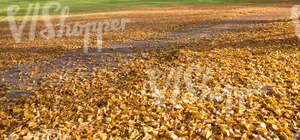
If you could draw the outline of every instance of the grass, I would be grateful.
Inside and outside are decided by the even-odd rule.
[[[95,12],[106,11],[116,10],[123,9],[130,9],[143,6],[160,6],[175,5],[208,4],[247,4],[270,3],[277,3],[291,1],[295,2],[300,0],[74,0],[54,0],[59,2],[64,6],[69,6],[70,8],[70,12],[73,13]],[[0,17],[5,17],[7,8],[11,5],[19,5],[21,8],[17,15],[20,16],[26,15],[25,14],[29,3],[37,3],[37,1],[36,0],[0,0]],[[40,5],[45,5],[46,3],[50,1],[51,0],[41,0],[39,1],[38,2],[42,4]],[[53,14],[58,14],[56,13],[50,13]]]

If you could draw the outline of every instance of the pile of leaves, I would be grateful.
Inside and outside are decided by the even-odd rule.
[[[33,138],[38,132],[39,136],[47,133],[52,138],[57,137],[99,139],[212,139],[236,138],[243,139],[289,139],[299,131],[300,120],[299,71],[300,52],[299,48],[300,44],[295,35],[292,22],[273,22],[264,24],[256,25],[249,29],[238,31],[228,31],[223,33],[197,37],[193,40],[170,43],[166,47],[150,49],[131,54],[129,60],[118,66],[104,68],[96,65],[91,68],[86,65],[74,65],[74,70],[59,69],[54,73],[45,74],[40,80],[40,87],[32,91],[32,96],[12,98],[7,93],[9,89],[0,87],[0,134],[2,139],[13,135],[25,138]],[[98,60],[91,58],[86,64],[93,64]],[[116,61],[123,62],[125,58],[119,57]],[[199,67],[199,69],[188,70],[193,66]],[[47,130],[55,130],[51,133]]]
[[[138,139],[191,139],[210,138],[214,139],[235,138],[249,139],[253,138],[264,139],[290,139],[299,129],[299,109],[300,103],[299,88],[299,43],[291,28],[292,23],[279,23],[265,24],[247,31],[239,32],[228,32],[226,36],[220,36],[209,43],[201,43],[202,38],[198,38],[191,42],[182,42],[178,44],[169,44],[168,48],[155,49],[133,55],[132,60],[117,68],[104,68],[94,67],[93,72],[85,73],[85,66],[76,66],[76,71],[59,71],[45,76],[39,89],[34,91],[33,96],[10,99],[1,91],[0,110],[0,135],[5,138],[14,133],[27,138],[33,136],[36,131],[42,133],[48,130],[56,130],[71,138],[99,138],[103,139],[110,138],[118,139],[123,138]],[[207,71],[192,71],[191,75],[195,96],[187,96],[187,85],[184,81],[184,73],[192,64],[202,67]],[[156,79],[157,87],[162,98],[159,105],[153,86],[150,86],[151,77],[150,72],[155,69],[159,69],[162,74]],[[177,72],[178,78],[174,75],[170,76],[170,86],[163,90],[172,70]],[[220,89],[209,92],[208,89]],[[181,68],[181,74],[176,68]],[[176,84],[179,89],[174,90]]]

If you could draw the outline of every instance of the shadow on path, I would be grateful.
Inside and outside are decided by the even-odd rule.
[[[65,70],[76,71],[75,66],[86,65],[87,68],[86,73],[90,72],[94,66],[103,68],[108,67],[118,67],[127,62],[131,60],[131,54],[139,54],[147,51],[151,49],[167,47],[169,43],[178,43],[191,40],[201,36],[210,36],[222,33],[225,31],[231,31],[238,32],[248,30],[250,27],[250,25],[270,23],[279,22],[286,22],[291,21],[286,19],[278,19],[282,16],[275,16],[274,15],[275,19],[265,20],[264,17],[250,16],[245,16],[237,19],[221,21],[212,23],[208,25],[203,25],[200,27],[196,27],[188,28],[172,32],[170,32],[165,36],[155,37],[151,37],[145,40],[127,42],[125,43],[115,43],[110,46],[103,48],[101,52],[97,52],[96,49],[89,49],[90,53],[86,54],[83,53],[82,49],[77,50],[72,53],[57,58],[53,58],[47,61],[35,62],[31,64],[17,65],[10,67],[0,69],[0,81],[8,85],[13,88],[8,92],[12,96],[25,94],[29,94],[31,90],[37,89],[40,85],[41,78],[45,75],[51,73],[55,73],[56,70]],[[90,64],[90,57],[97,61]],[[29,91],[25,91],[28,87],[32,87]],[[121,60],[115,58],[122,58]]]

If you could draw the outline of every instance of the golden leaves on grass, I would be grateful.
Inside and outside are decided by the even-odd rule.
[[[95,67],[91,69],[86,65],[80,65],[74,66],[74,71],[58,70],[54,73],[48,74],[43,77],[40,84],[40,88],[35,90],[32,96],[25,98],[20,98],[8,101],[5,90],[0,90],[0,136],[6,138],[13,133],[18,134],[22,137],[26,137],[37,131],[45,134],[44,130],[56,130],[73,138],[100,139],[193,139],[224,139],[228,138],[243,139],[290,139],[299,129],[299,108],[300,104],[299,87],[299,43],[296,38],[284,36],[284,43],[272,42],[273,37],[271,33],[279,35],[272,31],[290,32],[290,30],[275,30],[284,26],[280,24],[267,24],[258,29],[235,33],[229,33],[225,36],[216,39],[200,47],[201,39],[188,43],[184,47],[169,43],[169,49],[150,50],[141,54],[132,55],[130,61],[117,68],[103,68]],[[179,78],[176,93],[176,103],[172,99],[175,76],[171,76],[170,85],[166,90],[161,106],[156,104],[157,99],[153,96],[151,86],[144,84],[151,79],[146,71],[153,69],[159,69],[163,74],[156,80],[158,89],[163,89],[171,70],[180,67],[184,71],[190,66],[195,64],[206,69],[202,71],[191,71],[191,79],[196,95],[195,102],[191,102],[184,96],[187,90],[184,78]],[[271,32],[267,40],[262,40],[266,31]],[[96,62],[92,57],[89,62]],[[202,80],[206,78],[206,85]],[[249,42],[247,38],[254,39]],[[229,98],[231,104],[227,105]],[[232,92],[227,88],[233,88]]]

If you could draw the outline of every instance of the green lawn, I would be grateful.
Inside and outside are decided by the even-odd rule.
[[[282,1],[286,2],[287,0],[54,0],[60,2],[62,5],[71,7],[70,8],[70,12],[73,13],[92,12],[107,11],[123,9],[130,9],[143,6],[159,6],[172,5],[205,4],[231,4],[235,3],[240,4],[247,3],[245,4],[264,3],[277,3]],[[6,15],[6,11],[8,6],[13,5],[18,5],[22,8],[21,9],[18,13],[19,17],[25,14],[27,7],[29,3],[34,3],[39,2],[43,5],[51,0],[0,0],[0,17],[5,17]],[[299,0],[288,0],[289,1],[299,2]],[[55,13],[50,13],[53,14],[57,14]]]

